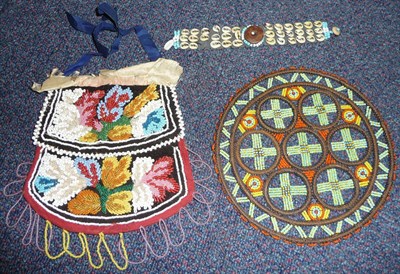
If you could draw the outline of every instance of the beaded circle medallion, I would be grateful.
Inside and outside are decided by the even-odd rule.
[[[311,245],[338,242],[343,238],[347,238],[364,226],[369,224],[388,197],[394,179],[395,161],[392,143],[386,125],[377,111],[361,92],[340,77],[320,71],[291,68],[260,77],[239,90],[227,104],[218,124],[213,148],[215,166],[224,190],[228,199],[238,211],[244,220],[267,235],[293,243]]]

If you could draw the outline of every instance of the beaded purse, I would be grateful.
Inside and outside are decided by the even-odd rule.
[[[184,139],[184,125],[175,89],[183,68],[175,61],[163,59],[148,33],[140,25],[124,31],[118,27],[116,11],[107,4],[102,2],[97,11],[102,17],[102,22],[96,26],[68,13],[68,20],[75,29],[92,35],[99,53],[88,53],[63,73],[54,70],[42,85],[34,84],[33,89],[39,92],[48,92],[34,132],[33,140],[37,148],[34,161],[26,178],[23,194],[28,203],[22,214],[29,208],[30,217],[35,216],[24,238],[34,233],[35,222],[37,238],[39,233],[39,215],[47,221],[44,231],[44,251],[50,259],[56,259],[65,254],[77,259],[86,255],[93,268],[101,268],[104,261],[101,249],[105,249],[118,269],[126,269],[130,262],[122,233],[138,230],[142,235],[145,246],[144,261],[149,250],[158,258],[163,256],[155,253],[147,238],[145,227],[158,223],[164,237],[167,252],[170,245],[176,246],[183,243],[183,239],[178,243],[172,242],[164,219],[179,214],[179,227],[184,238],[180,212],[184,209],[192,221],[199,224],[184,207],[194,198],[201,203],[208,203],[200,196],[196,196],[190,161]],[[67,76],[86,63],[94,56],[107,56],[117,50],[120,38],[134,29],[151,62],[115,70],[103,70],[97,75],[77,75]],[[104,30],[116,32],[118,36],[109,50],[98,42],[97,35]],[[115,254],[107,243],[105,234],[119,234],[119,251],[123,262],[114,258]],[[54,225],[62,229],[62,251],[50,251]],[[70,245],[70,232],[75,232],[82,248],[75,251]],[[93,262],[90,241],[92,237],[97,238],[97,263]],[[10,209],[7,218],[14,209],[16,205]],[[94,234],[90,238],[86,234]],[[38,214],[32,213],[31,208]]]
[[[158,59],[157,61],[113,71],[103,71],[97,76],[83,76],[71,77],[60,75],[51,75],[40,89],[48,92],[34,135],[34,143],[38,146],[34,162],[25,187],[25,197],[36,211],[52,223],[74,232],[95,233],[107,232],[114,233],[130,231],[168,217],[176,212],[191,200],[193,191],[193,181],[187,152],[184,141],[184,127],[174,88],[182,71],[178,63],[170,60]]]

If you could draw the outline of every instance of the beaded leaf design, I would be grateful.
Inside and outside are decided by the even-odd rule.
[[[153,197],[155,201],[159,202],[164,200],[166,195],[166,191],[174,193],[179,190],[179,186],[175,180],[170,176],[173,171],[173,158],[165,156],[156,161],[153,165],[150,171],[146,173],[142,180],[145,184],[149,185],[152,192]]]
[[[86,160],[82,158],[76,158],[74,162],[74,164],[79,173],[83,175],[87,180],[87,185],[89,186],[96,187],[96,186],[100,179],[101,173],[101,171],[99,163],[95,160]]]
[[[58,105],[55,110],[53,119],[48,129],[49,133],[64,139],[71,140],[75,140],[87,134],[91,131],[91,127],[82,124],[79,111],[76,107],[72,98],[67,95],[71,93],[68,93],[63,95],[63,101],[60,101]]]
[[[97,117],[97,106],[102,98],[105,96],[105,91],[101,90],[97,90],[93,92],[86,91],[82,95],[76,102],[75,105],[79,111],[81,120],[81,124],[91,127],[97,131],[102,131],[103,126]]]
[[[160,132],[166,127],[167,122],[165,114],[164,106],[160,98],[159,92],[155,84],[151,84],[143,91],[135,97],[129,87],[123,88],[117,84],[108,90],[99,89],[92,91],[79,88],[64,91],[60,101],[55,109],[54,117],[51,124],[48,129],[50,133],[64,139],[72,141],[77,140],[84,143],[94,143],[100,141],[120,141],[127,140],[133,137],[139,138]]]
[[[156,90],[156,86],[155,84],[151,84],[139,95],[130,102],[124,109],[124,115],[129,118],[134,116],[138,113],[139,113],[142,108],[148,103],[153,100],[155,100],[159,98],[159,94]]]
[[[174,171],[174,161],[172,157],[164,156],[156,160],[150,157],[138,157],[132,163],[132,157],[128,155],[119,159],[115,157],[108,157],[103,160],[101,164],[98,160],[78,158],[72,163],[76,173],[84,184],[67,199],[69,200],[67,207],[68,211],[77,215],[96,215],[100,213],[104,214],[121,215],[152,208],[154,204],[165,201],[168,193],[177,193],[179,190],[179,185],[172,176]],[[59,183],[57,180],[41,176],[35,184],[40,193],[45,193],[48,188],[56,187]]]
[[[77,195],[77,196],[68,203],[68,210],[78,215],[87,215],[91,214],[94,215],[101,211],[101,206],[100,196],[94,191],[90,189],[86,189],[82,191]]]
[[[167,191],[173,193],[179,192],[179,186],[175,180],[171,175],[174,170],[173,165],[174,163],[172,157],[165,156],[155,161],[149,157],[138,158],[133,164],[132,171],[134,186],[132,192],[133,199],[132,200],[132,205],[135,211],[136,211],[142,208],[146,209],[150,208],[156,202],[161,202],[165,200]]]
[[[76,163],[76,168],[88,178],[91,182],[95,182],[91,186],[78,194],[77,196],[68,203],[68,210],[73,213],[78,215],[95,214],[101,211],[105,214],[108,213],[115,215],[119,215],[131,212],[131,208],[128,202],[132,199],[130,191],[133,185],[129,181],[131,175],[129,168],[132,159],[130,155],[122,157],[119,161],[116,157],[108,157],[103,160],[101,169],[99,163],[94,160],[86,160],[77,158]]]
[[[165,127],[166,123],[162,102],[161,100],[156,100],[150,102],[143,107],[131,120],[132,133],[134,137],[140,137],[147,136],[153,133],[159,132]]]
[[[123,89],[117,85],[108,91],[103,101],[98,104],[97,111],[99,119],[102,121],[110,123],[117,121],[121,117],[123,112],[123,108],[132,98],[132,93],[130,88]]]
[[[109,157],[104,159],[102,169],[102,173],[101,177],[103,185],[109,189],[113,189],[118,187],[126,183],[129,179],[131,175],[130,171],[128,169],[132,159],[130,155],[122,157],[118,162],[117,157]]]
[[[86,178],[80,174],[74,166],[74,161],[67,157],[63,157],[59,158],[54,155],[46,155],[43,159],[43,168],[40,172],[38,178],[35,182],[35,185],[38,190],[43,193],[43,198],[46,202],[50,202],[55,206],[61,206],[65,204],[79,192],[87,187]]]

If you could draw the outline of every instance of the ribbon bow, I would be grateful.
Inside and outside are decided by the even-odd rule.
[[[101,17],[101,22],[96,25],[94,25],[86,21],[79,17],[66,12],[67,18],[73,28],[81,32],[91,35],[96,48],[98,52],[84,54],[77,62],[71,65],[64,71],[64,75],[70,75],[88,63],[93,56],[101,56],[105,58],[119,50],[119,45],[123,36],[127,35],[133,30],[135,30],[141,44],[151,61],[154,61],[161,57],[160,53],[146,29],[139,25],[133,27],[128,29],[121,29],[118,25],[118,18],[116,10],[107,3],[100,3],[96,11],[97,15]],[[98,41],[99,34],[104,31],[116,32],[117,34],[110,48],[108,48]]]

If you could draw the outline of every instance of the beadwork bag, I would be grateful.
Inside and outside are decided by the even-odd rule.
[[[183,137],[183,123],[174,88],[183,69],[175,61],[160,59],[157,61],[113,71],[102,71],[99,76],[82,76],[72,77],[51,75],[40,89],[48,92],[34,135],[34,143],[38,146],[34,163],[28,177],[24,192],[25,197],[38,213],[51,222],[70,231],[89,233],[116,233],[129,231],[150,224],[174,214],[192,199],[193,181],[188,156]]]
[[[97,10],[103,21],[96,26],[68,13],[68,20],[75,29],[92,35],[98,52],[86,54],[62,74],[55,69],[42,85],[34,84],[33,90],[47,93],[33,136],[34,143],[37,147],[34,161],[26,178],[23,194],[29,204],[22,213],[29,207],[46,220],[44,250],[49,258],[56,259],[65,254],[78,259],[86,254],[91,265],[95,268],[101,268],[104,260],[100,250],[103,245],[117,269],[125,269],[130,262],[124,243],[123,233],[139,229],[145,241],[145,257],[148,249],[157,257],[146,238],[145,227],[158,222],[161,229],[167,229],[164,220],[180,212],[194,198],[203,204],[207,201],[195,197],[193,176],[184,137],[184,125],[177,99],[175,87],[183,70],[177,62],[160,58],[160,54],[147,31],[140,26],[125,30],[118,28],[116,11],[105,3],[101,3]],[[94,56],[106,57],[116,51],[122,36],[134,29],[151,62],[145,63],[116,70],[103,70],[97,75],[69,75],[85,64]],[[62,249],[53,256],[50,251],[51,235],[53,224],[62,229]],[[119,234],[119,249],[124,261],[122,265],[117,262],[105,238],[105,234]],[[116,32],[117,36],[110,50],[99,43],[96,36],[103,30]],[[98,235],[97,256],[99,263],[93,263],[87,234]],[[70,232],[76,232],[81,245],[81,254],[75,254],[70,248]],[[26,233],[32,237],[35,223],[39,223],[37,214]],[[162,231],[167,245],[179,245],[171,241],[168,231]]]

